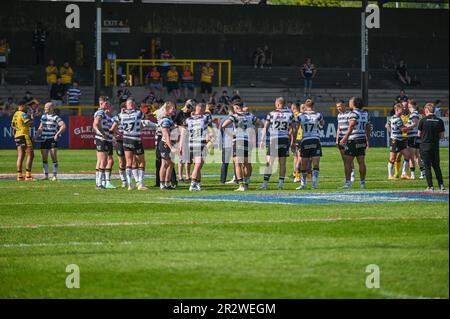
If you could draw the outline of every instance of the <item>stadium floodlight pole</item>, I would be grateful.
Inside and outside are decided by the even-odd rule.
[[[362,92],[361,96],[366,106],[369,104],[368,90],[369,80],[369,72],[368,68],[369,68],[368,60],[369,56],[368,29],[366,23],[366,8],[368,5],[368,0],[362,0],[361,24],[361,88]]]
[[[96,6],[96,28],[95,32],[96,44],[96,48],[95,55],[96,59],[95,64],[96,64],[95,79],[94,83],[95,89],[94,105],[98,105],[98,101],[100,94],[101,82],[102,56],[101,52],[102,44],[102,34],[101,30],[102,26],[101,7],[101,0],[95,0]]]

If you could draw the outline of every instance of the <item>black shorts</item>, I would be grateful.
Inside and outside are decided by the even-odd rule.
[[[203,95],[203,93],[210,94],[212,93],[212,83],[201,82],[200,90]]]
[[[97,152],[104,152],[108,153],[109,156],[110,152],[112,155],[112,142],[110,142],[98,139],[95,139],[95,143]]]
[[[158,143],[158,151],[159,149],[161,159],[167,160],[171,160],[171,150],[167,144],[163,141],[162,141]]]
[[[143,145],[141,141],[132,140],[128,139],[124,139],[123,141],[123,145],[124,151],[128,151],[132,152],[136,155],[142,155],[144,154],[144,150]]]
[[[123,144],[123,140],[117,140],[116,151],[117,156],[121,157],[125,156],[124,148]]]
[[[408,144],[408,140],[407,139],[399,140],[391,139],[390,142],[390,152],[394,153],[398,153],[407,148]]]
[[[367,148],[367,143],[366,139],[358,139],[354,140],[348,140],[346,145],[344,147],[344,154],[348,156],[354,157],[365,156],[366,146]]]
[[[253,149],[248,140],[240,140],[238,141],[234,141],[233,144],[233,158],[244,159],[244,158],[248,158],[251,156],[252,150]]]
[[[267,154],[268,156],[289,157],[289,147],[290,145],[289,138],[273,138],[275,139],[270,139],[270,142],[267,148]]]
[[[42,142],[41,141],[40,149],[52,149],[57,148],[57,143],[53,138],[51,139],[47,139]]]
[[[113,146],[113,142],[111,141],[106,141],[106,143],[108,147],[107,155],[108,154],[110,156],[114,155],[113,154],[113,150],[114,148]]]
[[[309,139],[307,140],[303,140],[300,146],[300,154],[302,158],[322,157],[322,151],[321,144],[319,139]]]
[[[194,146],[190,144],[189,149],[189,154],[188,159],[189,157],[189,163],[194,163],[194,158],[196,158],[200,157],[205,160],[207,153],[206,143],[202,143],[201,146],[192,147]]]
[[[408,140],[407,144],[409,148],[419,149],[420,147],[419,138],[417,137],[409,137]]]

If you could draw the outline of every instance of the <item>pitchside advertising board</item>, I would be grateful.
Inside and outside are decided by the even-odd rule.
[[[58,148],[85,149],[95,149],[94,138],[95,134],[92,127],[93,118],[89,116],[62,116],[63,121],[68,125],[67,129],[58,143]],[[370,143],[371,147],[386,147],[389,143],[389,138],[385,126],[387,119],[383,117],[374,117],[371,119],[373,126]],[[11,127],[11,117],[0,117],[0,149],[15,149],[14,137],[14,133]],[[335,146],[337,126],[337,120],[333,117],[325,117],[325,124],[321,132],[321,141],[323,146]],[[143,130],[142,136],[144,148],[151,149],[155,147],[155,130]],[[443,118],[446,130],[445,137],[441,142],[441,147],[448,147],[449,143],[449,123],[448,118]],[[228,116],[212,116],[217,130],[220,127],[220,123]],[[39,125],[38,119],[32,129],[33,136]],[[38,142],[34,146],[39,147]]]

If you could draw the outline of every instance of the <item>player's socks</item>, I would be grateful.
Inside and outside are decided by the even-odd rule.
[[[53,162],[53,176],[56,177],[58,172],[58,162]]]
[[[301,185],[305,187],[306,187],[307,183],[307,179],[308,173],[307,171],[302,171],[301,174]]]
[[[17,180],[23,180],[24,176],[23,178],[23,175],[22,171],[17,171]]]
[[[43,171],[46,178],[48,178],[49,172],[48,166],[48,162],[44,162],[43,160]]]
[[[393,173],[394,167],[394,163],[390,162],[388,162],[388,178],[393,178],[393,177],[394,171]]]
[[[101,185],[100,172],[97,168],[96,170],[96,186],[100,186]]]
[[[408,160],[404,160],[402,168],[402,176],[403,176],[407,175],[408,165],[409,167],[409,162]]]
[[[26,169],[26,173],[25,178],[27,180],[32,180],[31,171],[31,169]]]
[[[105,169],[100,169],[101,179],[100,177],[101,183],[101,185],[104,187],[106,184],[106,173]]]
[[[131,167],[127,167],[126,170],[126,180],[130,189],[131,188],[133,187],[132,179],[133,179],[132,173],[132,169]]]
[[[353,182],[355,179],[355,171],[356,170],[352,169],[351,174],[351,181]]]
[[[139,185],[139,178],[137,168],[132,168],[132,175],[137,185],[138,183]]]
[[[394,165],[394,175],[395,177],[399,177],[401,167],[401,163],[400,161],[396,161]]]
[[[285,178],[284,176],[280,176],[279,179],[278,183],[278,187],[279,189],[283,189],[284,182]]]
[[[410,171],[411,175],[410,174],[411,179],[415,179],[416,178],[415,173],[415,167],[410,167]]]
[[[111,181],[111,169],[105,169],[105,177],[106,183],[110,183]]]
[[[361,180],[360,183],[360,187],[361,189],[365,189],[366,187],[365,180]]]
[[[125,182],[126,182],[126,173],[125,169],[121,168],[120,170],[119,168],[119,173],[122,183]]]
[[[314,168],[312,172],[312,188],[315,189],[317,188],[319,173],[319,168]]]
[[[145,172],[145,168],[140,167],[137,171],[139,180],[139,183],[142,187],[144,184],[144,178]]]

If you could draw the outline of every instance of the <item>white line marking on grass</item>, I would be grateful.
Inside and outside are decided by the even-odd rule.
[[[0,229],[26,229],[49,228],[80,227],[107,227],[130,226],[164,225],[221,225],[244,224],[269,224],[292,223],[324,222],[355,221],[398,221],[421,220],[425,220],[429,219],[434,220],[443,220],[449,218],[446,216],[432,216],[410,217],[378,217],[354,217],[356,218],[349,217],[343,218],[339,217],[323,218],[288,219],[272,220],[259,220],[237,221],[179,221],[181,222],[160,221],[114,222],[98,223],[79,223],[57,224],[36,224],[14,225],[0,225]]]
[[[112,244],[116,245],[117,244],[123,244],[128,245],[132,243],[130,242],[125,241],[123,242],[77,242],[55,243],[35,243],[31,244],[27,243],[7,244],[4,244],[0,247],[7,248],[28,247],[45,247],[64,246],[82,246],[86,245],[93,246],[98,246]]]
[[[446,299],[448,298],[440,297],[434,297],[418,296],[414,296],[406,295],[399,293],[391,292],[381,290],[383,291],[377,291],[377,293],[383,296],[391,298],[400,299]]]

